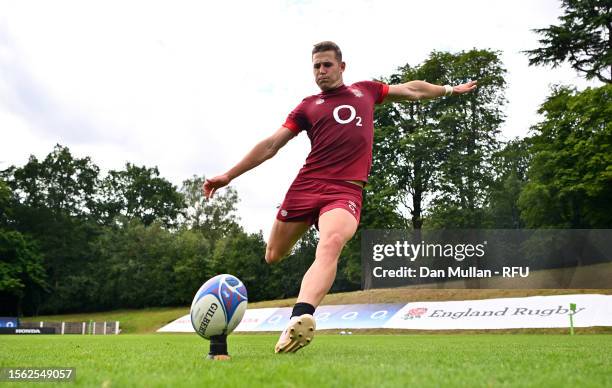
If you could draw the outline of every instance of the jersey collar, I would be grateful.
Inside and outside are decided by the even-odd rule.
[[[343,84],[336,88],[331,90],[323,91],[320,94],[320,96],[328,96],[337,94],[342,92],[348,89],[349,88],[345,85]]]

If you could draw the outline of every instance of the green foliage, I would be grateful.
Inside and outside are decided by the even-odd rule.
[[[474,92],[441,101],[443,114],[439,124],[445,149],[443,158],[438,166],[437,191],[432,201],[428,217],[429,227],[438,228],[477,228],[485,226],[486,215],[484,211],[489,189],[493,183],[494,175],[492,167],[494,154],[499,150],[499,128],[504,118],[502,108],[505,102],[504,91],[506,84],[504,78],[505,72],[498,53],[485,50],[473,50],[459,55],[451,62],[450,73],[453,80],[464,82],[470,79],[478,79],[478,87]]]
[[[102,181],[101,192],[103,198],[102,205],[107,222],[118,216],[140,219],[145,225],[149,225],[155,221],[161,222],[167,227],[175,225],[177,217],[184,206],[184,198],[169,181],[159,176],[158,168],[137,167],[127,162],[125,169],[120,171],[110,171],[107,177]]]
[[[448,98],[387,104],[377,107],[375,114],[376,131],[374,141],[372,177],[364,198],[363,225],[368,228],[421,228],[424,223],[424,215],[428,212],[428,222],[435,227],[478,227],[484,224],[484,213],[482,209],[487,197],[487,191],[493,180],[491,168],[493,155],[499,148],[497,137],[503,117],[501,107],[504,103],[505,72],[499,58],[499,53],[486,50],[473,50],[456,54],[435,52],[422,64],[416,67],[405,65],[384,81],[393,85],[419,79],[438,84],[458,84],[477,79],[480,84],[474,93]],[[410,213],[410,220],[406,220],[406,213]]]
[[[417,229],[422,226],[423,203],[425,196],[434,190],[433,177],[442,157],[443,148],[437,124],[441,112],[434,101],[417,101],[411,102],[385,104],[376,108],[375,121],[376,126],[372,174],[369,191],[367,191],[364,209],[364,220],[370,228],[406,228],[410,225]],[[437,53],[433,53],[427,61],[417,68],[407,65],[400,68],[398,73],[392,75],[385,81],[390,84],[397,84],[417,79],[422,79],[434,83],[447,83],[445,76],[447,59],[441,59]],[[406,221],[402,209],[408,210],[411,215],[411,222]],[[375,218],[369,213],[378,214]]]
[[[519,203],[525,223],[530,228],[548,227],[565,228],[609,228],[612,222],[612,149],[612,85],[607,85],[599,88],[589,88],[582,92],[566,87],[558,87],[541,107],[539,113],[545,116],[545,120],[532,128],[536,134],[531,138],[533,159],[528,172],[529,181],[520,195]]]
[[[195,291],[201,284],[202,280],[211,274],[206,259],[209,253],[208,243],[202,236],[186,230],[174,233],[165,229],[158,222],[145,227],[137,218],[130,221],[126,220],[121,226],[109,228],[95,243],[95,256],[104,266],[93,265],[92,270],[98,272],[97,280],[99,281],[96,292],[99,303],[106,308],[166,306],[189,303]]]
[[[35,241],[29,237],[11,228],[14,223],[12,206],[13,202],[12,193],[6,182],[0,179],[0,299],[5,306],[19,314],[23,311],[23,300],[33,293],[41,292],[48,288],[47,275],[43,266],[43,257]]]
[[[239,231],[228,236],[218,242],[215,248],[212,264],[215,273],[230,273],[239,277],[246,284],[250,301],[257,301],[281,298],[297,295],[302,277],[314,258],[318,239],[314,229],[310,229],[298,243],[291,254],[278,264],[270,265],[265,262],[264,257],[266,244],[261,233],[255,234],[249,234]]]
[[[27,293],[46,289],[48,285],[46,279],[47,277],[43,265],[43,258],[35,242],[30,238],[17,231],[8,229],[13,222],[11,205],[12,194],[8,186],[4,181],[0,180],[0,299],[4,304],[11,305],[17,313],[21,313],[23,300]]]
[[[236,212],[236,206],[239,200],[237,192],[234,188],[230,186],[221,191],[216,193],[212,199],[206,199],[203,194],[202,187],[206,177],[199,177],[194,175],[192,178],[184,181],[182,186],[181,191],[185,199],[185,208],[182,214],[182,219],[181,224],[185,227],[203,232],[211,241],[216,241],[226,236],[239,230],[238,219]]]
[[[217,243],[212,260],[212,265],[216,273],[230,273],[241,279],[247,287],[249,299],[254,301],[264,299],[270,295],[274,294],[274,287],[268,281],[270,277],[271,267],[265,263],[264,259],[265,247],[265,243],[261,234],[248,234],[242,231],[238,232],[228,236]]]
[[[0,229],[0,292],[10,294],[22,299],[25,294],[25,290],[27,286],[47,288],[46,275],[42,263],[42,257],[35,244],[35,243],[25,237],[19,232]]]
[[[267,299],[271,299],[284,298],[298,295],[303,275],[314,261],[318,240],[318,233],[315,228],[310,228],[302,237],[292,251],[290,256],[286,258],[280,263],[273,266],[270,278],[267,282],[274,284],[276,296]],[[338,275],[332,289],[344,289],[343,275],[345,263],[341,256],[338,266]]]
[[[60,213],[72,216],[89,217],[97,213],[96,198],[99,172],[99,168],[93,163],[89,157],[83,158],[74,158],[67,147],[56,145],[53,151],[41,162],[34,156],[30,156],[28,163],[22,168],[12,167],[2,172],[2,176],[7,182],[18,199],[20,204],[32,208],[45,208],[55,213]]]
[[[211,262],[210,242],[199,232],[185,229],[174,231],[167,230],[157,223],[146,226],[136,219],[126,220],[119,226],[107,227],[105,231],[93,244],[97,263],[92,263],[89,270],[96,274],[96,283],[93,287],[94,293],[89,301],[99,308],[136,308],[158,306],[184,305],[190,303],[195,292],[205,280],[214,275]]]
[[[196,230],[182,229],[172,235],[173,239],[171,246],[171,254],[174,258],[171,272],[165,274],[165,276],[171,276],[173,283],[174,290],[173,300],[170,304],[174,305],[187,304],[191,302],[195,292],[205,280],[215,275],[212,265],[212,241],[208,239]]]
[[[533,30],[543,37],[539,41],[542,47],[525,52],[529,55],[529,65],[551,65],[555,68],[567,60],[575,70],[585,75],[587,79],[596,78],[605,83],[612,83],[612,5],[609,0],[562,0],[564,15],[560,17],[560,24]]]
[[[127,163],[125,171],[112,171],[104,178],[99,177],[99,168],[88,158],[75,158],[66,147],[58,145],[42,162],[32,155],[24,167],[10,167],[0,173],[3,182],[0,188],[0,227],[11,229],[1,248],[6,252],[31,245],[38,247],[37,262],[43,265],[49,287],[28,287],[24,297],[14,293],[6,297],[10,306],[23,304],[28,307],[28,313],[88,310],[109,306],[117,307],[116,300],[129,304],[157,304],[151,298],[131,289],[137,283],[121,283],[128,292],[115,300],[118,291],[110,285],[130,278],[122,275],[107,283],[106,271],[112,258],[117,260],[116,267],[124,264],[115,256],[102,254],[117,248],[100,249],[100,240],[116,244],[116,232],[123,229],[125,217],[149,225],[157,223],[167,228],[178,224],[178,216],[184,206],[183,197],[170,182],[160,177],[157,168],[137,167]],[[201,248],[181,245],[174,248],[174,238],[166,236],[169,232],[158,225],[147,234],[134,232],[128,236],[134,240],[120,240],[132,249],[126,257],[137,256],[136,249],[144,250],[146,255],[138,256],[138,263],[126,262],[127,272],[133,269],[130,265],[145,265],[148,257],[161,258],[155,264],[147,285],[153,291],[152,284],[158,281],[175,281],[162,272],[169,268],[170,273],[174,262],[169,264],[166,259],[177,257],[163,252],[159,244],[168,243],[170,249],[183,250],[186,260],[193,257],[186,252]],[[188,292],[171,287],[159,288],[155,290],[169,291],[168,295],[152,294],[160,304],[183,302]],[[172,286],[196,283],[187,276],[174,282]],[[21,273],[16,263],[6,273]],[[202,237],[202,246],[209,246],[209,241]],[[23,243],[17,238],[15,233],[24,235]],[[130,276],[136,277],[142,272],[134,271]],[[143,241],[149,241],[147,246],[137,245]],[[191,264],[184,264],[178,268],[189,268]]]
[[[527,181],[527,170],[532,157],[529,151],[529,141],[516,138],[504,144],[503,148],[492,155],[492,170],[494,177],[488,191],[488,197],[484,211],[484,220],[483,225],[489,228],[504,229],[515,229],[525,227],[521,218],[518,202],[520,194]]]
[[[12,216],[11,202],[12,198],[12,194],[10,189],[4,180],[0,180],[0,227],[6,227],[10,223]]]
[[[489,218],[485,207],[495,175],[493,170],[494,156],[500,146],[497,138],[503,118],[501,108],[504,104],[505,72],[497,52],[485,50],[472,50],[455,54],[449,53],[433,52],[426,61],[415,67],[407,64],[383,81],[389,84],[398,84],[414,80],[423,80],[436,84],[458,84],[478,79],[478,87],[475,93],[447,98],[384,104],[376,107],[372,172],[364,193],[361,223],[356,237],[349,242],[340,259],[337,284],[347,291],[359,287],[361,278],[360,231],[364,229],[399,229],[485,227]],[[508,216],[499,212],[498,217]]]

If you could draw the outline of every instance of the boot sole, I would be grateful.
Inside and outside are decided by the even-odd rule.
[[[310,315],[305,315],[300,317],[288,328],[290,341],[279,347],[277,343],[276,353],[293,353],[311,343],[313,338],[316,325],[314,318]]]

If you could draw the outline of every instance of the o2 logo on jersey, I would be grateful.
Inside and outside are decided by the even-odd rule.
[[[333,111],[333,116],[336,121],[340,124],[347,124],[351,122],[356,119],[356,126],[362,126],[362,120],[361,116],[356,116],[356,111],[354,107],[350,105],[341,105],[336,107]],[[350,113],[349,117],[346,119],[340,119],[340,111],[345,109],[349,109]]]

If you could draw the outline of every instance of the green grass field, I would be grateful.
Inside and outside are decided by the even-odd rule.
[[[320,386],[353,387],[437,387],[444,386],[467,387],[529,386],[536,387],[591,387],[612,386],[612,335],[505,335],[501,334],[453,335],[360,335],[344,336],[329,334],[318,335],[312,345],[296,354],[276,355],[271,352],[277,335],[232,335],[229,340],[230,354],[234,357],[229,361],[210,361],[203,358],[208,349],[208,342],[194,335],[149,335],[92,336],[0,336],[0,367],[76,367],[76,386],[124,387],[128,386],[165,387],[185,386],[202,387],[316,387]],[[26,382],[0,385],[24,387]],[[41,383],[29,383],[35,387]]]

